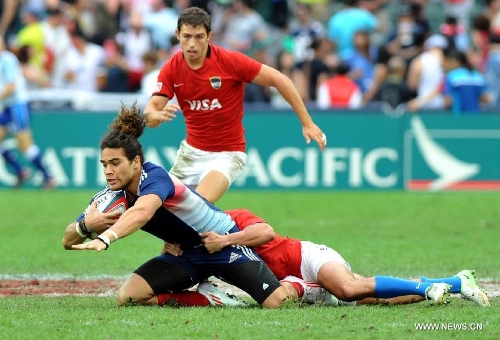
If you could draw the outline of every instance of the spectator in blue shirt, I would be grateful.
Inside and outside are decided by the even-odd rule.
[[[489,48],[486,57],[486,71],[485,73],[487,86],[489,93],[491,102],[490,104],[497,107],[500,103],[500,35],[493,33],[491,33],[489,37]]]
[[[490,100],[486,90],[486,83],[484,75],[472,67],[464,53],[454,49],[445,51],[444,68],[447,72],[443,91],[445,96],[446,106],[451,108],[454,115],[467,114],[476,114],[479,112],[481,103],[486,103]]]

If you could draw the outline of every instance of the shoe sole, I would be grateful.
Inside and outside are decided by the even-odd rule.
[[[442,304],[449,304],[450,302],[450,294],[451,286],[449,285],[447,285],[443,294],[439,300],[439,303]]]
[[[474,302],[479,305],[483,307],[490,307],[491,305],[489,300],[484,290],[482,290],[479,286],[476,275],[474,270],[470,270],[467,274],[471,276],[475,287],[471,289],[469,284],[469,292],[461,293],[461,296],[465,299]],[[466,282],[471,279],[464,274],[457,276],[462,280],[461,276],[465,276],[465,279],[461,282]]]
[[[467,300],[472,301],[479,305],[483,307],[490,307],[491,305],[488,298],[486,294],[483,290],[479,289],[480,290],[474,290],[472,293],[468,294],[461,294],[462,297]]]

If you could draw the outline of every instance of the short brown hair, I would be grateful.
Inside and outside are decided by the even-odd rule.
[[[207,34],[211,32],[211,18],[209,14],[204,10],[198,7],[190,7],[182,11],[178,19],[177,28],[180,32],[182,25],[189,25],[195,27],[202,25],[206,30]]]

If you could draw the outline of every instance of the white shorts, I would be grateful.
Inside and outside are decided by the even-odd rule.
[[[347,263],[339,253],[325,245],[321,245],[306,241],[301,241],[302,254],[301,271],[302,278],[307,281],[317,282],[318,271],[322,265],[328,262],[336,262],[342,264],[351,270],[351,266]]]
[[[211,171],[217,171],[223,174],[228,179],[230,186],[236,178],[237,178],[244,168],[246,164],[247,156],[244,152],[235,151],[211,152],[201,150],[193,147],[183,140],[180,145],[175,162],[171,168],[170,172],[185,184],[189,186],[197,186],[204,177]]]

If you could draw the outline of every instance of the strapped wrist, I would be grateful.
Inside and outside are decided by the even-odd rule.
[[[87,238],[88,236],[88,234],[85,234],[81,229],[80,224],[77,220],[77,222],[75,222],[75,230],[78,235],[83,238]]]
[[[96,238],[98,239],[106,245],[105,251],[106,250],[109,248],[110,242],[109,238],[106,236],[100,235]]]
[[[85,222],[85,218],[84,216],[80,222],[79,221],[79,226],[82,232],[88,235],[89,234],[91,234],[91,232],[87,227]]]

